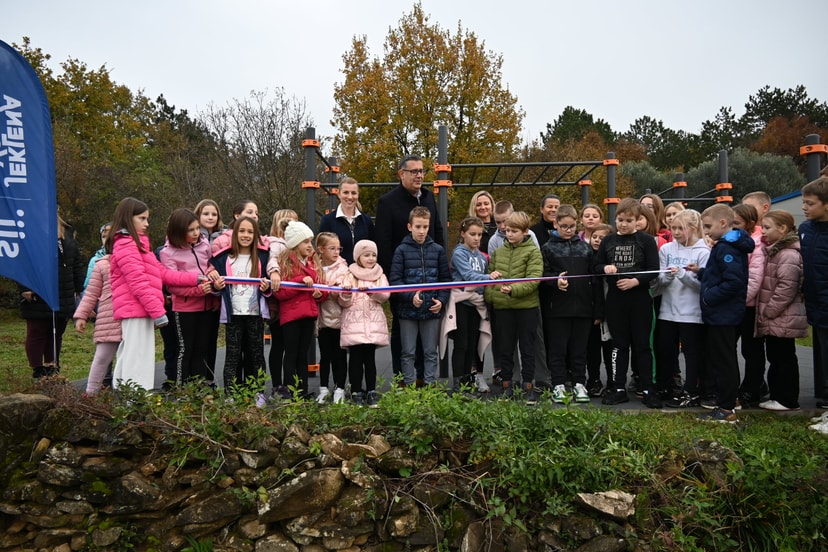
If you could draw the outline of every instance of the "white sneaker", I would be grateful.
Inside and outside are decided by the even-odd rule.
[[[828,435],[828,418],[825,421],[815,424],[809,426],[811,429],[820,433]]]
[[[321,387],[316,398],[316,402],[320,404],[322,404],[327,401],[326,400],[330,392],[328,388],[326,387]]]
[[[590,398],[587,390],[583,384],[577,383],[575,386],[575,402],[590,402]]]
[[[490,389],[483,374],[484,373],[479,372],[475,374],[475,384],[477,391],[482,393],[486,393],[490,392]]]
[[[554,386],[552,393],[552,398],[553,402],[558,403],[563,403],[567,395],[566,392],[565,386],[561,384]]]
[[[798,410],[798,408],[793,408],[787,407],[778,402],[774,400],[770,400],[759,403],[760,408],[773,411],[787,411]]]
[[[344,402],[345,396],[345,390],[337,387],[334,391],[333,396],[333,403],[336,404],[341,404]]]
[[[811,421],[817,423],[824,422],[828,421],[828,411],[827,411],[822,414],[822,415],[814,417],[811,418]]]

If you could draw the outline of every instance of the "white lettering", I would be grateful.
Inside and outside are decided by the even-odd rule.
[[[6,105],[0,107],[0,113],[10,109],[14,109],[22,106],[22,102],[12,97],[8,96],[4,94],[3,97],[6,102]]]
[[[6,113],[7,117],[8,125],[11,126],[22,127],[22,113],[20,112],[9,111]]]
[[[24,140],[24,131],[22,125],[20,126],[16,126],[7,128],[8,134],[10,138],[20,140],[22,143]]]
[[[20,251],[19,244],[15,243],[10,243],[6,241],[0,241],[0,257],[8,257],[13,258],[17,257]]]
[[[3,179],[3,183],[6,187],[10,187],[13,184],[23,184],[27,183],[27,179],[23,177],[12,177],[10,176]]]

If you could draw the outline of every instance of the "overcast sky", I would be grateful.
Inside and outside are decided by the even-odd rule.
[[[503,56],[503,80],[525,112],[523,141],[532,140],[569,105],[586,110],[623,133],[636,118],[646,115],[662,120],[669,128],[698,132],[703,121],[713,118],[721,106],[731,106],[739,117],[749,96],[765,85],[786,89],[804,83],[811,98],[828,101],[828,73],[824,68],[824,41],[820,39],[828,14],[828,2],[817,0],[698,0],[682,3],[667,0],[581,1],[523,0],[421,0],[430,21],[454,32],[459,22],[485,42],[485,48]],[[412,9],[413,1],[400,0],[232,1],[205,0],[124,2],[113,0],[21,0],[0,5],[0,39],[10,44],[29,36],[33,45],[52,55],[54,66],[72,56],[95,68],[105,64],[114,80],[153,99],[163,93],[169,103],[196,113],[208,106],[246,97],[250,91],[280,87],[305,102],[320,136],[332,136],[333,84],[342,81],[342,57],[355,35],[366,35],[373,54],[380,55],[387,31]]]

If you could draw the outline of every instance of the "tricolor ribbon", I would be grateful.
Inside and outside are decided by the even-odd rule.
[[[533,278],[496,279],[450,282],[441,282],[410,284],[376,287],[365,289],[352,288],[348,289],[337,286],[333,286],[322,284],[314,284],[310,286],[296,282],[284,281],[280,283],[280,287],[309,291],[318,290],[332,292],[377,293],[388,292],[392,293],[450,289],[481,286],[504,285],[538,281],[552,281],[560,279],[570,279],[603,276],[632,277],[639,275],[669,272],[669,269],[609,274],[592,274],[542,277]],[[225,283],[237,285],[258,285],[262,279],[243,277],[229,276],[224,278]]]

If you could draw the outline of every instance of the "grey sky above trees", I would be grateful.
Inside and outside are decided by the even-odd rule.
[[[485,43],[486,48],[503,56],[503,80],[526,114],[521,139],[527,142],[536,139],[567,105],[584,110],[611,125],[613,132],[624,133],[636,119],[646,115],[670,128],[698,134],[704,121],[713,119],[723,106],[731,107],[737,117],[743,114],[747,97],[766,85],[787,89],[803,83],[811,98],[828,99],[828,80],[814,55],[818,32],[808,24],[828,17],[828,3],[803,1],[743,0],[682,3],[633,0],[621,4],[607,0],[571,2],[476,0],[422,0],[423,10],[446,29],[453,30],[459,21]],[[5,4],[0,22],[0,37],[9,44],[29,35],[33,45],[52,55],[54,64],[73,56],[94,68],[106,64],[114,80],[153,99],[162,93],[172,105],[193,113],[248,96],[251,91],[278,88],[305,101],[320,136],[332,136],[333,84],[342,82],[342,56],[349,49],[353,35],[365,35],[373,53],[380,56],[386,34],[412,7],[414,2],[369,0],[300,2],[221,2],[217,0],[128,3],[88,0],[79,3],[50,0],[33,0]]]

